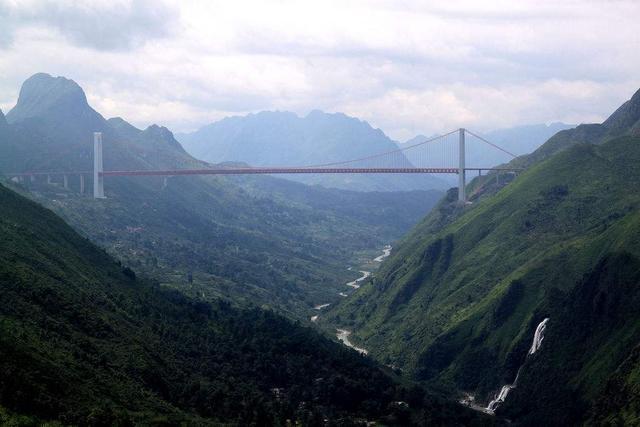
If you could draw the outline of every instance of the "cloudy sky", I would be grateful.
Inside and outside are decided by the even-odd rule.
[[[640,87],[640,0],[613,0],[427,1],[399,0],[213,0],[200,2],[144,0],[138,1],[0,0],[0,106],[5,112],[15,104],[21,82],[33,73],[42,71],[75,79],[86,91],[91,104],[106,117],[120,116],[141,127],[157,122],[177,131],[187,131],[223,117],[264,110],[288,110],[304,114],[313,109],[342,112],[365,119],[400,141],[419,133],[430,134],[462,126],[481,131],[521,124],[557,121],[574,123],[600,121]]]

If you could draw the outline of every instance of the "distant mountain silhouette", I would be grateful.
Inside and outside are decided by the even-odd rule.
[[[24,82],[20,91],[17,104],[7,115],[7,120],[12,123],[36,117],[65,116],[69,117],[80,114],[85,120],[90,117],[97,120],[99,115],[88,105],[86,97],[81,87],[75,81],[62,77],[54,77],[45,73],[37,73],[29,78]]]
[[[352,159],[397,149],[396,144],[379,129],[372,128],[368,123],[341,113],[330,114],[316,110],[301,118],[292,112],[266,111],[241,117],[230,117],[203,127],[193,133],[176,135],[188,151],[197,158],[216,163],[226,161],[241,161],[255,166],[268,165],[284,165],[295,166],[320,164]],[[291,178],[299,181],[332,187],[359,190],[378,190],[382,191],[442,188],[446,186],[441,179],[431,176],[341,175],[307,176],[296,175]],[[408,165],[409,161],[402,155],[400,161]],[[379,166],[392,166],[389,162]]]
[[[182,148],[168,129],[153,125],[142,132],[119,118],[108,121],[88,104],[85,93],[77,83],[64,77],[54,77],[45,73],[38,73],[26,80],[22,86],[17,103],[5,117],[13,130],[13,137],[8,139],[5,144],[0,144],[0,154],[4,154],[0,164],[6,170],[88,170],[92,169],[93,144],[93,132],[103,132],[105,168],[150,168],[150,160],[157,167],[177,167],[196,163]]]

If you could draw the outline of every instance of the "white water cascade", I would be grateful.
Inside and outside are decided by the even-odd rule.
[[[484,410],[486,412],[490,414],[494,414],[497,407],[505,401],[510,391],[516,387],[520,372],[524,364],[520,366],[513,384],[504,385],[499,392]],[[542,322],[539,323],[536,329],[531,347],[527,354],[527,358],[537,352],[540,348],[543,340],[546,327],[549,318],[545,318]]]
[[[538,351],[544,338],[544,332],[546,328],[546,325],[549,319],[550,318],[545,318],[537,327],[534,336],[533,342],[531,347],[527,355],[531,355]]]

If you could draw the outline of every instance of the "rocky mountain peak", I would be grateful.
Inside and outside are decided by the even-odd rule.
[[[77,114],[92,109],[88,104],[86,96],[83,90],[75,81],[62,77],[54,77],[45,73],[37,73],[26,80],[23,84],[21,88],[17,104],[6,116],[8,123],[14,123],[28,118],[45,116],[56,111],[63,111],[67,113]]]

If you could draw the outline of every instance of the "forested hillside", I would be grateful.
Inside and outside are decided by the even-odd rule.
[[[211,304],[191,299],[142,279],[75,232],[51,212],[0,186],[0,369],[0,420],[3,424],[40,425],[42,419],[72,425],[174,425],[182,423],[201,425],[225,423],[236,425],[284,425],[287,419],[307,425],[354,424],[382,418],[385,423],[481,422],[472,414],[425,393],[420,389],[400,386],[368,359],[347,348],[272,313],[259,310],[240,311],[222,302]]]
[[[467,392],[486,405],[503,386],[518,382],[496,413],[524,423],[577,423],[590,419],[637,423],[632,407],[637,406],[635,348],[640,341],[640,316],[635,309],[640,293],[640,195],[635,189],[640,182],[640,138],[634,135],[640,114],[632,107],[638,99],[638,94],[603,124],[603,139],[568,143],[566,148],[550,149],[567,130],[554,137],[538,151],[557,151],[546,160],[537,162],[505,188],[463,209],[454,205],[454,192],[400,243],[372,281],[360,289],[353,298],[328,313],[321,321],[353,328],[355,339],[381,361],[400,367],[411,377],[445,386],[460,397]],[[542,349],[531,357],[527,357],[537,325],[549,317]],[[622,401],[612,387],[626,381]],[[627,128],[611,125],[624,115]],[[495,181],[495,176],[483,179],[483,186]],[[605,410],[593,411],[595,402]],[[627,408],[620,414],[615,408]]]

